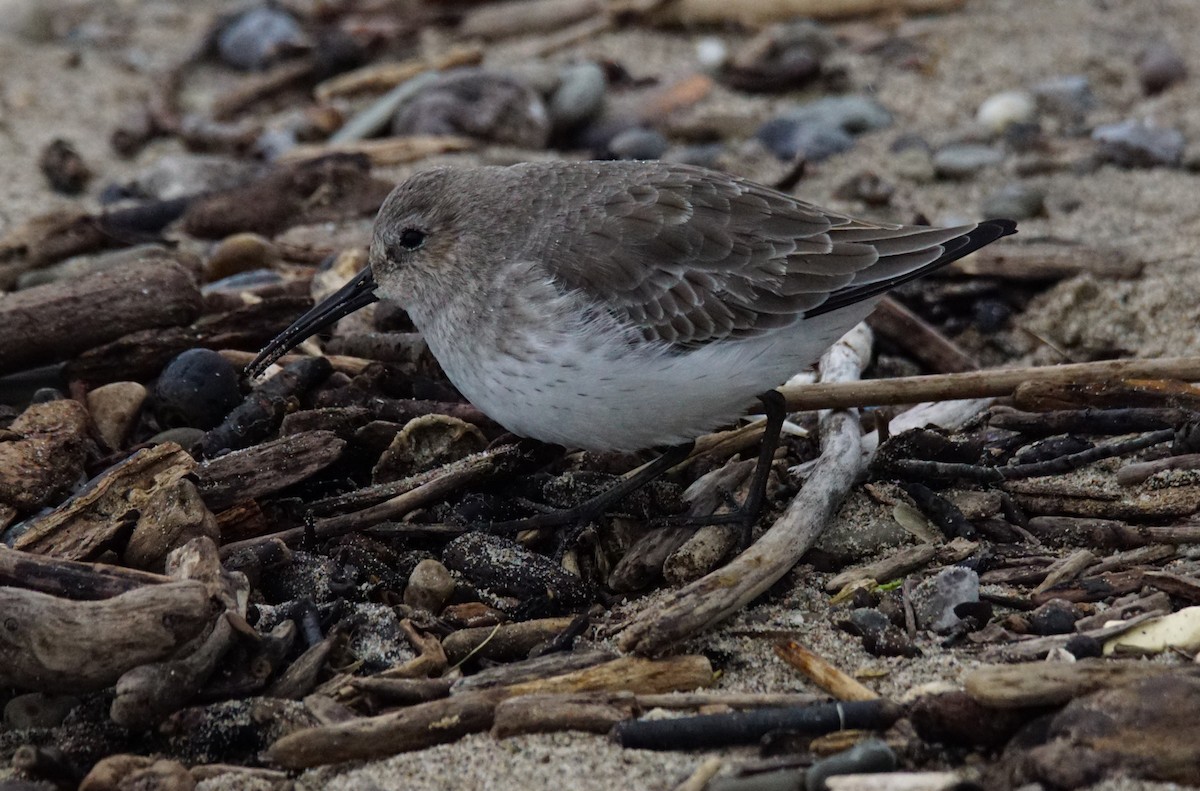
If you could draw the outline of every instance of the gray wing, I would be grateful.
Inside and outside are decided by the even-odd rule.
[[[571,210],[573,233],[555,240],[557,266],[553,274],[565,288],[580,290],[605,305],[612,314],[640,330],[644,338],[693,348],[720,339],[754,336],[811,315],[868,298],[1005,235],[1003,227],[972,240],[976,225],[942,228],[871,223],[825,210],[764,186],[698,168],[640,162],[625,178],[601,181],[606,192],[593,192]]]

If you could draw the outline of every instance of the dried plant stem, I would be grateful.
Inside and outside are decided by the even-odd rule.
[[[782,388],[789,410],[842,409],[859,407],[1006,396],[1012,394],[1018,385],[1028,382],[1060,384],[1129,379],[1170,379],[1200,382],[1200,357],[1180,357],[1176,358],[1119,360],[1040,367],[1002,369],[865,381],[824,381],[815,384]]]

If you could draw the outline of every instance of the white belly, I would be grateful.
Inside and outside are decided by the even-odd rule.
[[[757,395],[777,386],[814,363],[823,351],[868,313],[873,305],[863,304],[795,324],[756,338],[716,343],[677,355],[660,348],[630,345],[610,330],[547,318],[536,331],[509,335],[506,345],[512,352],[498,352],[486,338],[454,337],[450,327],[425,333],[427,340],[450,380],[478,408],[514,434],[574,448],[629,451],[681,443],[729,424],[753,406]]]

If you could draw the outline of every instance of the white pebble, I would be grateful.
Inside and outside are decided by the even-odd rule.
[[[723,40],[714,36],[709,36],[699,39],[696,43],[695,48],[696,58],[699,66],[706,71],[716,71],[725,65],[729,56],[728,48]]]
[[[978,109],[976,118],[979,123],[990,130],[1001,133],[1012,124],[1032,121],[1036,112],[1036,103],[1032,96],[1023,91],[1008,91],[993,95],[984,101]]]

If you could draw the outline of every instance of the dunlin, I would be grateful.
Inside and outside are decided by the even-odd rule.
[[[385,201],[376,220],[368,267],[273,340],[247,370],[253,376],[309,334],[382,296],[405,308],[449,378],[474,405],[516,435],[583,449],[632,451],[656,446],[680,446],[739,417],[758,397],[814,363],[828,346],[867,315],[885,292],[1014,232],[1012,221],[995,220],[944,228],[876,223],[823,209],[771,188],[706,169],[656,162],[549,162],[502,167],[440,168],[419,173],[398,186]]]

